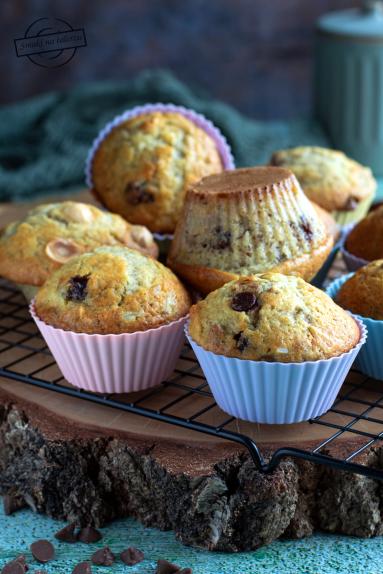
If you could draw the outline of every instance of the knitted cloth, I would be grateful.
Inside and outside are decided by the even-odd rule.
[[[232,148],[237,167],[266,163],[275,149],[301,144],[329,145],[319,125],[310,119],[272,122],[257,121],[244,116],[228,105],[211,99],[200,92],[192,91],[167,71],[156,70],[144,72],[134,79],[122,82],[108,82],[84,84],[70,91],[49,93],[18,103],[0,107],[0,201],[28,199],[41,195],[59,191],[66,192],[84,184],[84,166],[87,152],[98,131],[117,114],[136,105],[148,102],[168,102],[192,108],[208,117],[222,130]]]

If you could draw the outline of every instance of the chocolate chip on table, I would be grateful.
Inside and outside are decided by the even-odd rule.
[[[252,310],[257,308],[258,304],[257,299],[254,293],[246,291],[242,292],[238,292],[232,299],[231,306],[233,310],[240,312],[244,311],[244,312]]]
[[[18,556],[18,557],[4,565],[4,566],[1,571],[1,574],[23,574],[28,571],[28,567],[25,560],[25,556],[23,555]]]
[[[161,559],[157,561],[157,563],[156,574],[179,574],[180,570],[180,567],[174,564],[169,562],[166,560]]]
[[[115,557],[114,555],[108,546],[98,550],[92,555],[91,560],[93,564],[97,565],[106,566],[110,566],[114,563]]]
[[[72,574],[92,574],[91,566],[90,563],[85,561],[80,563],[75,566],[72,572]]]
[[[144,203],[152,203],[156,200],[152,192],[146,190],[146,182],[142,181],[138,182],[133,182],[128,183],[125,188],[125,194],[127,198],[128,203],[132,205],[138,205]]]
[[[30,547],[32,554],[36,560],[42,563],[46,563],[50,561],[54,558],[55,554],[55,550],[52,544],[47,540],[39,540],[33,543],[32,543]]]
[[[35,570],[33,574],[48,574],[47,571],[43,570]]]
[[[180,574],[192,574],[192,569],[190,568],[185,568],[181,570],[177,573]]]
[[[62,542],[70,543],[74,543],[77,542],[77,537],[75,533],[75,523],[71,523],[66,526],[54,534],[55,538]]]
[[[88,526],[90,527],[85,527],[81,529],[78,535],[78,539],[80,542],[87,543],[93,543],[98,541],[102,539],[102,534],[98,530],[93,527]]]
[[[247,338],[247,337],[244,336],[242,331],[233,336],[233,338],[236,342],[236,346],[238,350],[242,352],[248,346],[249,342]]]
[[[86,298],[87,294],[87,286],[89,279],[90,274],[82,276],[77,275],[69,279],[69,284],[66,295],[66,301],[82,301]]]
[[[143,560],[144,560],[144,553],[140,550],[134,547],[128,547],[127,549],[122,552],[121,551],[120,557],[121,559],[126,565],[131,566],[137,564]]]

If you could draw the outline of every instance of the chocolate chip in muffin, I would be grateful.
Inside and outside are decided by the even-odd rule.
[[[90,274],[83,276],[77,275],[69,279],[69,286],[67,290],[66,299],[68,301],[74,301],[81,302],[86,298],[87,294],[87,285],[89,280]]]
[[[144,553],[140,550],[138,548],[132,547],[128,547],[127,549],[122,552],[121,551],[120,557],[121,559],[126,565],[131,566],[137,564],[143,560],[144,560]]]
[[[356,199],[352,197],[349,197],[343,207],[343,210],[346,211],[353,211],[358,205],[358,203]]]
[[[219,249],[225,249],[229,247],[231,243],[231,232],[229,231],[224,231],[221,226],[216,226],[214,230],[217,236],[217,240],[215,244],[214,243],[214,248]]]
[[[128,203],[132,205],[137,205],[142,204],[153,203],[155,200],[154,194],[149,191],[146,188],[147,185],[145,181],[140,181],[136,182],[132,181],[127,184],[125,188],[125,195],[126,193]]]
[[[115,557],[114,555],[108,546],[98,550],[92,555],[91,560],[93,564],[103,566],[110,566],[114,563]]]
[[[254,293],[247,291],[243,291],[245,292],[240,292],[235,295],[232,299],[231,304],[232,309],[239,312],[246,312],[258,308],[258,302],[256,297]]]
[[[313,230],[310,223],[306,219],[302,218],[301,221],[300,225],[303,232],[305,236],[309,241],[312,239],[313,235]]]
[[[243,331],[241,331],[233,336],[233,338],[236,342],[236,346],[239,351],[243,352],[246,347],[248,346],[249,342],[247,338],[243,335]]]

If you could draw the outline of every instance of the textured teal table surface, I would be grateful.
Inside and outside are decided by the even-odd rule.
[[[116,555],[129,545],[137,546],[145,552],[146,558],[141,564],[131,567],[125,566],[121,561],[117,562],[111,567],[92,567],[94,573],[111,573],[154,574],[156,559],[165,558],[184,567],[192,567],[194,574],[347,574],[383,574],[383,538],[364,540],[333,536],[317,535],[309,539],[297,541],[280,541],[254,552],[234,554],[210,553],[185,547],[176,541],[172,533],[145,528],[132,520],[117,521],[102,530],[104,536],[103,540],[96,544],[88,545],[79,543],[74,545],[60,543],[54,539],[53,534],[64,524],[25,510],[8,517],[0,511],[0,566],[21,553],[25,553],[30,566],[31,574],[39,567],[29,553],[29,546],[35,539],[46,538],[52,541],[56,548],[56,560],[44,567],[49,574],[71,574],[72,569],[77,562],[88,559],[95,550],[108,544]]]

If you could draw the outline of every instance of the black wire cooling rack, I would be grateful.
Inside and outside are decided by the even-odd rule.
[[[307,449],[286,446],[272,451],[271,447],[262,443],[262,426],[245,423],[223,413],[216,404],[190,346],[185,346],[173,375],[156,388],[139,395],[103,395],[83,391],[69,385],[60,374],[55,362],[28,313],[28,307],[22,294],[14,287],[4,281],[0,281],[0,377],[41,388],[130,413],[234,442],[247,449],[260,472],[268,473],[275,469],[284,457],[293,457],[382,480],[383,469],[371,465],[370,447],[379,447],[383,434],[383,382],[375,381],[352,370],[342,388],[341,393],[331,410],[324,415],[299,426],[299,433],[302,437],[313,428],[309,425],[322,425],[321,439]],[[290,424],[284,430],[287,445],[298,441],[289,441]],[[342,270],[335,268],[331,273],[337,275]],[[155,398],[156,407],[150,406]]]

